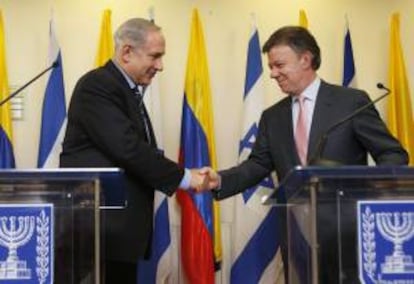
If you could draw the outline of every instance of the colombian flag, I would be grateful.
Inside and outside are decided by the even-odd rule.
[[[307,29],[308,29],[308,25],[309,26],[307,17],[306,12],[302,9],[300,9],[299,14],[299,26],[303,27]]]
[[[100,67],[104,65],[113,55],[114,51],[114,45],[112,32],[111,17],[111,9],[104,9],[101,24],[100,36],[99,41],[98,48],[95,61],[95,66]]]
[[[414,127],[413,118],[413,114],[409,84],[400,36],[400,17],[399,13],[393,13],[391,19],[390,35],[389,66],[389,85],[391,93],[388,99],[388,117],[387,124],[390,131],[397,138],[407,151],[409,154],[409,165],[414,166],[414,135],[413,131]]]
[[[15,168],[15,161],[13,152],[12,141],[12,125],[10,105],[10,101],[8,101],[0,107],[0,168]],[[5,48],[4,29],[2,13],[0,10],[0,101],[2,101],[9,96],[9,90],[6,63]]]
[[[187,168],[197,168],[205,166],[216,168],[216,161],[210,84],[206,53],[202,28],[197,9],[193,9],[191,31],[186,73],[182,117],[180,158],[180,163]],[[181,239],[182,255],[182,262],[188,283],[206,284],[214,282],[214,267],[220,263],[221,257],[220,229],[219,224],[219,209],[210,192],[199,194],[188,191],[178,190],[177,195],[178,201],[181,207],[182,225]]]

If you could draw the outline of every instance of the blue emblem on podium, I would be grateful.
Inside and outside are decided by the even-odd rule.
[[[53,283],[53,204],[2,204],[0,207],[0,283]]]
[[[396,284],[403,283],[410,284],[414,284],[414,201],[389,200],[391,201],[359,201],[357,206],[358,230],[358,260],[359,276],[361,283]]]

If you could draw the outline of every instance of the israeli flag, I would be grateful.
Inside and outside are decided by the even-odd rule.
[[[235,197],[235,220],[233,249],[231,273],[231,278],[230,282],[234,284],[249,283],[276,283],[278,279],[277,276],[282,274],[282,266],[276,262],[279,244],[277,232],[277,221],[275,208],[264,206],[261,202],[261,198],[269,193],[274,187],[272,179],[268,177],[257,186],[249,189],[240,194]],[[244,95],[244,110],[243,127],[240,140],[239,153],[239,160],[240,162],[246,159],[250,153],[255,142],[258,128],[258,122],[264,107],[264,94],[262,84],[262,77],[263,71],[258,31],[254,26],[248,48],[246,77]]]
[[[347,21],[344,43],[344,59],[343,74],[343,78],[342,85],[346,87],[349,87],[355,85],[354,79],[355,75],[355,68],[354,61],[353,50],[350,32],[348,23]]]
[[[61,146],[66,125],[66,109],[62,63],[61,52],[57,40],[54,27],[53,17],[50,21],[49,35],[50,37],[48,62],[51,66],[55,61],[58,65],[52,69],[46,88],[43,102],[41,128],[39,148],[38,159],[38,168],[57,168],[59,163],[59,155],[61,151]]]
[[[168,199],[166,195],[159,191],[156,190],[154,200],[154,229],[153,233],[151,257],[147,260],[140,260],[138,266],[138,283],[148,283],[152,284],[171,283],[172,273],[172,253]],[[159,81],[158,77],[155,77],[151,84],[146,90],[144,94],[144,102],[151,120],[158,147],[162,148],[163,142],[161,126],[161,111],[159,85]]]

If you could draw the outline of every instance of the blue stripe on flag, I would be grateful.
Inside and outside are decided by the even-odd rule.
[[[247,244],[242,253],[237,259],[233,265],[231,271],[231,283],[258,283],[263,273],[276,254],[279,245],[279,241],[277,232],[278,224],[276,212],[276,208],[272,208],[264,219],[255,233]]]
[[[354,62],[353,51],[350,33],[349,29],[347,27],[347,29],[344,42],[344,61],[343,76],[343,80],[342,85],[345,86],[349,86],[355,74],[355,69]]]
[[[248,149],[251,151],[252,147],[253,148],[258,130],[258,127],[256,122],[253,122],[246,134],[240,142],[239,145],[239,157],[243,150]]]
[[[261,58],[260,47],[259,34],[256,28],[249,41],[248,47],[247,58],[246,79],[245,83],[244,96],[244,101],[249,94],[254,95],[251,90],[255,84],[256,84],[263,72],[262,62]],[[240,142],[239,149],[239,156],[243,150],[247,149],[251,150],[253,148],[256,137],[258,130],[257,123],[258,122],[254,121],[246,134]],[[258,187],[258,185],[243,192],[243,197],[246,203],[255,192]]]
[[[236,234],[235,243],[242,248],[234,252],[238,259],[235,259],[231,269],[231,284],[252,283],[258,283],[263,276],[265,271],[277,277],[276,272],[276,265],[274,261],[279,247],[279,241],[277,232],[278,224],[277,216],[275,208],[263,208],[263,206],[255,195],[256,191],[274,188],[273,180],[268,176],[258,185],[243,192],[241,200],[236,198],[235,230],[240,236]],[[244,99],[244,127],[240,143],[239,156],[239,160],[246,158],[251,151],[256,139],[258,130],[257,124],[264,106],[264,96],[260,79],[263,72],[261,58],[259,38],[257,29],[255,29],[249,42],[248,50],[245,88]],[[252,215],[249,222],[242,218],[246,215]]]
[[[182,137],[181,137],[183,153],[184,166],[187,168],[198,168],[210,165],[209,153],[207,139],[203,129],[194,114],[187,101],[186,94],[184,94],[182,126]],[[199,193],[195,194],[191,191],[188,191],[205,224],[211,236],[213,236],[213,222],[212,218],[213,214],[212,201],[212,195],[209,193]]]
[[[185,167],[190,168],[199,168],[205,166],[210,165],[209,155],[206,135],[199,122],[195,116],[192,109],[188,104],[186,95],[184,95],[183,112],[183,123],[182,136],[183,146],[182,146],[185,150],[184,155]]]
[[[0,124],[0,154],[1,152],[0,161],[0,168],[4,169],[11,168],[15,168],[15,161],[12,144],[11,143],[7,135],[4,130]]]
[[[170,232],[170,227],[168,215],[168,203],[167,198],[164,198],[155,214],[155,218],[154,223],[156,224],[154,227],[151,256],[149,260],[140,260],[138,267],[138,283],[156,283],[157,277],[157,271],[158,263],[165,251],[171,243]]]
[[[270,176],[269,176],[264,179],[257,185],[253,187],[246,190],[242,193],[244,202],[247,203],[252,196],[255,192],[260,186],[270,188],[275,188],[275,186],[273,180]]]
[[[311,273],[310,268],[308,264],[311,263],[311,249],[310,245],[305,238],[303,233],[300,228],[296,216],[291,212],[289,212],[289,216],[290,224],[288,228],[289,232],[287,234],[289,237],[289,241],[291,245],[291,252],[289,255],[289,262],[293,264],[293,267],[301,268],[296,270],[297,277],[299,278],[299,283],[309,283],[309,279],[311,279]]]
[[[59,64],[57,67],[53,68],[49,78],[44,97],[42,113],[42,121],[40,139],[38,159],[38,167],[43,167],[52,150],[64,121],[66,114],[65,99],[63,78],[61,52],[59,51],[57,58]]]
[[[138,262],[138,272],[137,283],[167,283],[172,276],[173,272],[172,261],[172,254],[170,228],[168,199],[166,195],[159,191],[155,191],[154,196],[154,228],[151,245],[151,257],[147,260],[140,259]],[[161,128],[162,113],[160,110],[160,102],[159,81],[157,76],[146,89],[146,94],[144,97],[144,102],[151,120],[154,132],[159,149],[163,149],[163,142]]]
[[[263,71],[262,63],[261,58],[259,37],[257,29],[252,36],[249,42],[247,61],[246,79],[245,83],[244,98],[249,94],[251,89],[255,84],[261,75]]]

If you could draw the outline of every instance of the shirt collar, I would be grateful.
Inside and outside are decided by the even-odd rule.
[[[312,81],[312,83],[305,88],[305,90],[299,95],[311,101],[316,101],[316,99],[321,82],[321,78],[317,77]],[[297,96],[292,97],[292,99],[293,103],[297,98]]]
[[[124,70],[116,61],[111,59],[114,64],[116,67],[121,73],[127,82],[128,84],[131,89],[135,89],[138,86]]]

